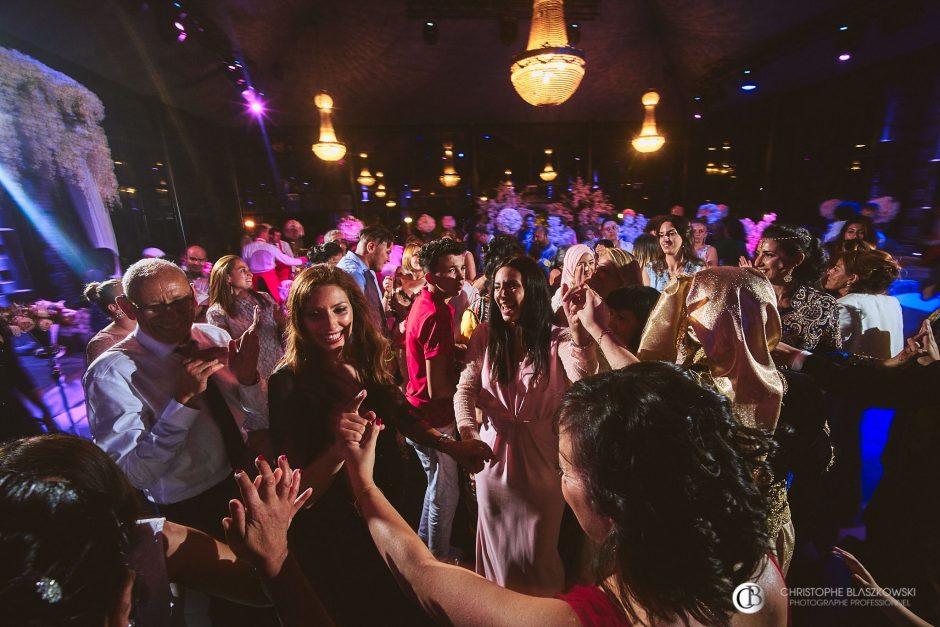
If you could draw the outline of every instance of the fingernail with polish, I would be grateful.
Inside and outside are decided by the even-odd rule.
[[[256,459],[257,464],[258,463],[266,461],[263,455],[259,454]]]

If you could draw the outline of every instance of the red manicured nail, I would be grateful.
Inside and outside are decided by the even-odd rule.
[[[375,422],[376,425],[378,426],[382,426],[383,422],[382,422],[381,418],[377,418]]]
[[[286,461],[286,456],[282,454],[278,458],[278,463]]]
[[[256,459],[256,462],[262,462],[266,461],[263,455],[259,454]]]

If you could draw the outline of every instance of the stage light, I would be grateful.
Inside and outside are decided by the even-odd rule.
[[[843,62],[847,61],[851,59],[851,54],[847,52],[843,52],[838,56],[838,60]]]
[[[698,120],[702,119],[702,114],[698,113],[694,113],[693,116],[694,119]]]
[[[261,116],[265,111],[263,103],[259,100],[255,100],[249,103],[248,107],[252,114],[257,116]]]

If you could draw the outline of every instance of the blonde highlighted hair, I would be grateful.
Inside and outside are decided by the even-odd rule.
[[[226,314],[233,317],[236,315],[235,308],[235,291],[228,280],[237,262],[242,261],[241,257],[234,255],[227,255],[218,260],[213,266],[209,278],[209,287],[208,306],[218,304]],[[260,307],[264,308],[272,304],[255,290],[249,289],[249,293],[257,302]]]

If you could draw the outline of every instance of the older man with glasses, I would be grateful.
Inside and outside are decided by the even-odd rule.
[[[257,370],[259,343],[254,324],[236,342],[222,328],[194,323],[196,307],[194,293],[183,271],[171,262],[147,258],[132,265],[123,277],[124,295],[116,300],[124,314],[138,323],[135,330],[92,362],[83,380],[87,402],[88,422],[95,442],[117,462],[133,485],[146,495],[168,519],[221,536],[221,518],[226,514],[228,501],[234,494],[233,469],[246,468],[245,433],[267,428],[266,401]]]

